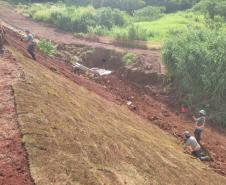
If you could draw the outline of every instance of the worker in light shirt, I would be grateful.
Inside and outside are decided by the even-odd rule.
[[[29,29],[27,28],[24,30],[27,35],[25,39],[21,39],[21,41],[26,41],[28,44],[28,51],[31,55],[34,60],[36,60],[36,57],[34,53],[34,42],[33,37],[30,33]]]
[[[208,156],[202,157],[201,156],[201,147],[197,141],[196,141],[195,137],[191,136],[189,132],[187,131],[186,130],[184,134],[187,140],[186,145],[185,143],[184,149],[185,149],[189,146],[192,153],[194,155],[202,161],[208,161],[209,159],[209,157]]]
[[[194,116],[192,117],[196,123],[196,128],[194,134],[196,139],[199,144],[200,144],[201,133],[203,130],[205,125],[206,119],[204,116],[205,115],[205,111],[203,110],[202,110],[198,113],[200,114],[200,118],[196,119]]]

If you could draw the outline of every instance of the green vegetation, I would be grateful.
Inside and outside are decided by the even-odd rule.
[[[139,10],[135,10],[134,12],[134,16],[133,16],[135,21],[151,21],[155,19],[159,18],[164,15],[162,14],[165,10],[165,7],[156,7],[149,6],[145,7]]]
[[[178,35],[167,40],[162,51],[163,60],[167,67],[169,76],[174,76],[178,89],[178,96],[181,101],[189,105],[204,109],[208,112],[210,117],[219,124],[225,127],[226,125],[226,61],[225,57],[226,43],[225,31],[203,29],[199,30],[189,29],[186,33]]]
[[[98,35],[117,38],[123,39],[138,40],[147,41],[149,36],[153,34],[147,32],[146,28],[139,25],[134,25],[133,19],[137,21],[140,20],[147,20],[151,19],[153,20],[161,17],[163,12],[163,7],[152,7],[150,6],[134,13],[134,17],[129,15],[124,11],[121,11],[117,9],[113,9],[109,7],[105,7],[97,9],[91,6],[83,7],[76,7],[74,6],[68,7],[60,1],[55,4],[51,3],[39,4],[35,4],[25,5],[19,4],[18,7],[17,12],[32,18],[36,20],[55,24],[59,28],[69,31],[79,33],[80,35],[84,33],[96,34]]]
[[[90,74],[89,71],[86,71],[85,75],[87,78]]]
[[[37,44],[37,48],[43,53],[46,55],[51,55],[54,49],[53,50],[53,45],[51,41],[48,42],[44,39],[42,40]]]
[[[135,25],[139,25],[141,27],[146,28],[148,35],[146,36],[148,36],[147,40],[153,42],[162,42],[167,38],[178,34],[186,31],[188,27],[192,27],[197,29],[205,27],[205,23],[204,16],[203,14],[190,12],[189,13],[185,12],[176,12],[178,13],[167,14],[163,17],[157,20],[156,20],[149,22],[148,21],[144,22],[139,22],[135,23]]]
[[[137,55],[133,53],[128,53],[124,55],[122,60],[123,62],[126,66],[132,64],[134,61],[135,60],[137,59]]]
[[[19,81],[13,85],[19,125],[23,140],[29,159],[29,164],[31,175],[36,185],[51,184],[90,184],[96,185],[99,184],[140,184],[182,184],[204,184],[213,185],[226,184],[225,177],[215,173],[197,160],[192,159],[189,155],[183,153],[182,148],[178,143],[178,140],[141,117],[130,111],[126,106],[118,105],[101,97],[68,79],[63,76],[53,72],[36,62],[25,57],[15,50],[7,48],[12,52],[24,75],[25,81]]]
[[[82,58],[83,56],[86,60],[87,55],[91,55],[94,54],[95,50],[94,47],[92,50],[88,50],[83,52],[81,55]]]
[[[124,11],[120,11],[119,9],[114,9],[107,7],[96,9],[92,6],[82,7],[70,6],[60,1],[54,4],[50,3],[25,5],[19,4],[17,10],[18,12],[33,18],[37,20],[55,24],[59,28],[69,31],[78,33],[84,36],[84,33],[87,33],[116,38],[157,42],[162,42],[167,38],[185,31],[188,26],[197,29],[205,27],[210,28],[223,26],[223,19],[218,15],[214,17],[214,20],[208,19],[202,11],[197,8],[194,8],[186,12],[180,12],[168,14],[164,14],[164,7],[158,7],[148,6],[139,10],[135,10],[131,16]],[[144,22],[137,22],[142,21]]]

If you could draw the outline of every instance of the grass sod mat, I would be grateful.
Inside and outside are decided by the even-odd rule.
[[[197,160],[192,159],[189,155],[184,154],[176,139],[140,117],[128,110],[126,106],[120,106],[108,101],[78,85],[59,74],[57,74],[35,62],[25,57],[11,48],[8,48],[13,54],[24,73],[26,82],[17,83],[13,85],[18,116],[18,120],[20,125],[24,143],[29,155],[29,161],[31,174],[37,185],[41,185],[46,184],[50,185],[77,184],[85,185],[96,184],[162,184],[173,185],[182,183],[187,185],[194,184],[226,184],[226,178],[214,173],[210,170],[205,170],[206,166]]]

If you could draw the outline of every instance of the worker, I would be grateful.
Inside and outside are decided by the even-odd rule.
[[[186,145],[185,143],[184,149],[185,149],[189,146],[192,153],[194,155],[202,161],[208,161],[209,159],[209,157],[208,156],[202,157],[201,156],[201,147],[195,138],[193,136],[189,135],[191,134],[187,131],[186,130],[184,134],[187,140]]]
[[[27,28],[24,30],[27,35],[28,36],[24,39],[21,39],[21,41],[24,41],[28,42],[28,51],[31,55],[34,60],[36,60],[36,57],[34,53],[34,42],[33,37],[30,33],[29,29]]]
[[[75,64],[72,65],[73,71],[76,75],[76,72],[78,72],[79,77],[80,75],[80,70],[79,65],[75,63]]]
[[[104,68],[106,63],[106,59],[104,58],[102,58],[103,68]]]
[[[192,117],[196,123],[196,128],[194,134],[196,139],[199,144],[200,144],[201,133],[203,130],[205,125],[206,119],[204,116],[205,115],[205,111],[203,110],[202,110],[198,113],[200,114],[200,118],[196,119],[194,116]]]
[[[0,21],[0,54],[4,53],[3,47],[4,43],[4,34],[6,34],[6,33],[2,24],[1,19]]]

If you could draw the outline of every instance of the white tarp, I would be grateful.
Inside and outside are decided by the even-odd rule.
[[[95,68],[93,68],[89,69],[98,73],[102,76],[103,75],[107,75],[112,73],[112,71],[103,69]]]

